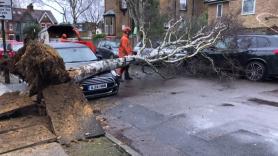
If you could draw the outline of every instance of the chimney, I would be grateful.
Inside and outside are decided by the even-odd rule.
[[[27,7],[27,11],[30,13],[34,11],[33,4],[31,2]]]

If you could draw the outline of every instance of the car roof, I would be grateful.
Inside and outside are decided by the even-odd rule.
[[[62,48],[86,48],[88,47],[82,44],[70,42],[51,42],[47,44],[50,45],[52,47],[57,49]]]
[[[262,37],[273,38],[277,38],[278,36],[278,35],[239,35],[237,36],[250,37]]]

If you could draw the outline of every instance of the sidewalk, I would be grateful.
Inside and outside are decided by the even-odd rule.
[[[59,148],[60,153],[64,153],[64,155],[75,156],[80,156],[78,155],[87,156],[93,155],[102,156],[127,156],[131,155],[127,153],[124,149],[120,147],[118,142],[116,143],[107,137],[98,137],[100,138],[96,138],[84,141],[80,141],[72,143],[68,146],[61,146],[58,144],[55,145],[63,148]],[[11,84],[4,84],[2,75],[0,75],[0,96],[5,93],[8,92],[21,91],[25,89],[26,89],[27,85],[26,83],[19,83],[18,79],[17,78],[12,76],[11,80]],[[26,155],[30,156],[35,155],[43,155],[46,153],[44,152],[50,153],[54,153],[53,149],[43,148],[39,148],[39,146],[34,146],[30,148],[26,148],[7,153],[6,154],[10,156],[11,155],[18,155],[18,153],[21,153],[22,155]],[[59,155],[59,153],[52,155],[53,156]],[[51,145],[54,143],[50,144],[42,144],[45,145]],[[2,136],[5,136],[3,132]],[[24,151],[28,151],[25,154]],[[1,141],[1,136],[0,139]]]
[[[21,91],[25,89],[26,89],[27,85],[26,83],[19,83],[19,79],[16,76],[12,75],[11,74],[10,79],[11,83],[9,84],[5,84],[4,82],[4,78],[0,72],[0,95],[1,95],[7,92]]]

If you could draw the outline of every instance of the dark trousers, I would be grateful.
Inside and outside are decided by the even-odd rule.
[[[126,78],[130,78],[129,71],[129,66],[127,66],[120,69],[120,75],[121,77],[124,72],[124,77]]]

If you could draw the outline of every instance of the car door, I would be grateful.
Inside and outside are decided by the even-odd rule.
[[[238,53],[236,53],[233,57],[233,59],[238,61],[241,65],[242,66],[244,67],[250,59],[251,58],[254,56],[258,49],[258,44],[257,37],[253,36],[239,36],[237,39]]]
[[[274,52],[277,48],[278,46],[275,44],[271,44],[271,39],[273,39],[273,38],[262,36],[259,37],[256,37],[257,41],[257,47],[254,51],[252,57],[253,58],[257,58],[261,60],[266,63],[265,64],[267,69],[267,72],[271,74],[276,73],[278,73],[278,59],[277,55],[274,54]]]
[[[226,39],[218,41],[215,45],[209,48],[208,47],[207,55],[213,60],[216,67],[223,68],[227,68],[227,62],[229,59],[231,53],[235,50],[233,45],[232,43],[233,39],[231,38],[226,38]]]

